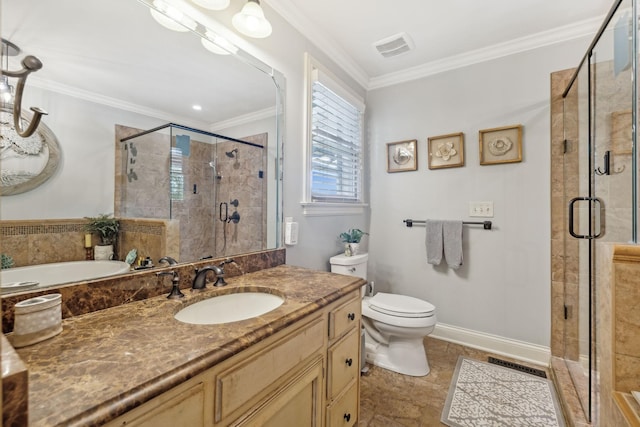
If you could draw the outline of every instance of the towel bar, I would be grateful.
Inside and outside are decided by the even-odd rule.
[[[484,230],[491,230],[492,228],[492,222],[490,221],[474,222],[466,221],[461,222],[465,225],[483,225]],[[418,220],[406,219],[402,221],[406,224],[407,227],[411,227],[415,224],[425,224],[427,220]]]

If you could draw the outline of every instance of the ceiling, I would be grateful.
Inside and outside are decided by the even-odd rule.
[[[194,35],[166,30],[152,20],[145,6],[133,0],[112,0],[105,2],[78,0],[17,0],[3,2],[1,20],[2,36],[18,44],[26,54],[36,54],[43,62],[45,67],[29,78],[30,84],[100,99],[104,103],[125,103],[129,109],[182,122],[220,123],[274,107],[275,93],[273,83],[267,76],[243,64],[237,69],[235,59],[212,54],[204,50]],[[366,89],[372,89],[568,39],[595,34],[613,0],[405,0],[387,1],[345,0],[263,0],[267,17],[277,12],[323,51]],[[373,48],[373,43],[401,32],[408,33],[416,49],[399,56],[385,59]],[[247,0],[233,0],[231,7],[219,15],[236,13]],[[191,109],[193,102],[202,104],[202,112],[194,113]],[[20,68],[19,64],[10,63],[10,69]]]
[[[381,1],[355,0],[263,0],[340,64],[357,81],[367,88],[373,88],[421,74],[435,73],[459,64],[471,63],[552,43],[595,33],[612,4],[613,0],[411,0]],[[402,55],[385,59],[373,48],[373,43],[402,32],[408,33],[415,45],[415,49]]]
[[[217,55],[205,50],[196,34],[168,30],[153,20],[147,6],[135,0],[88,1],[84,0],[18,0],[2,2],[0,21],[3,37],[18,45],[22,51],[20,55],[8,59],[10,71],[22,69],[20,62],[25,55],[36,55],[42,62],[44,67],[28,77],[28,87],[37,87],[186,125],[206,128],[243,117],[256,118],[261,114],[272,117],[275,110],[276,92],[273,79],[266,74],[230,55]],[[55,105],[35,105],[53,113]],[[193,104],[201,105],[201,111],[192,110]],[[26,103],[31,92],[27,89],[25,93]]]

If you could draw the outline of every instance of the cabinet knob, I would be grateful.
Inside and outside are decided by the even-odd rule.
[[[351,273],[354,273],[356,270],[356,268],[354,267],[352,267],[347,270]]]
[[[347,422],[349,422],[351,417],[351,414],[350,413],[346,413],[345,415],[344,413],[344,420]]]
[[[349,367],[352,366],[353,361],[352,358],[347,358],[345,362]]]
[[[347,317],[348,317],[348,319],[353,321],[354,319],[355,321],[355,313],[349,313]]]

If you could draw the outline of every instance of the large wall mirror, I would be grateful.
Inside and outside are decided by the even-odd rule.
[[[114,0],[2,0],[1,37],[21,49],[20,55],[2,57],[3,68],[21,69],[20,60],[30,54],[41,60],[44,67],[29,76],[22,102],[23,109],[36,106],[49,112],[42,121],[55,136],[60,147],[59,164],[52,176],[30,191],[0,197],[1,220],[41,220],[92,217],[102,213],[116,213],[118,217],[179,219],[182,235],[180,262],[191,262],[207,256],[225,256],[280,247],[281,187],[280,179],[284,88],[283,74],[231,45],[229,54],[215,54],[200,43],[208,27],[198,19],[191,31],[179,32],[168,30],[153,19],[149,9],[153,1]],[[245,246],[247,236],[251,236],[261,243]],[[178,165],[183,178],[176,179]],[[46,244],[36,249],[46,251]],[[182,230],[187,223],[192,229]]]

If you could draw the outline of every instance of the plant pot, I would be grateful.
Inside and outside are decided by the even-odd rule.
[[[114,254],[113,245],[96,245],[94,249],[94,260],[112,260]]]
[[[360,243],[351,243],[347,244],[349,245],[351,253],[351,255],[355,255],[358,254],[360,245]]]

